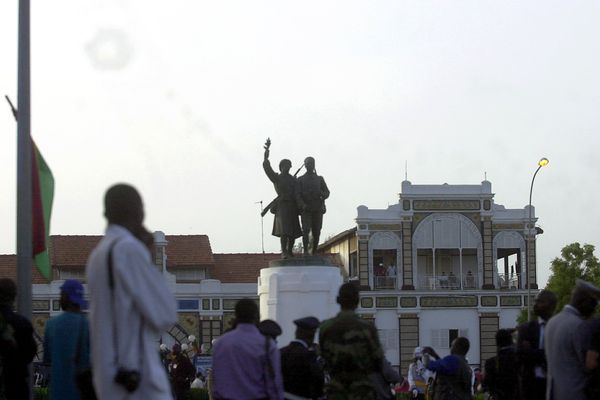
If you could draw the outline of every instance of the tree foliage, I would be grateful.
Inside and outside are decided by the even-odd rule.
[[[546,288],[556,294],[558,301],[556,312],[560,311],[564,305],[569,303],[571,293],[575,285],[576,278],[580,278],[600,286],[600,263],[598,259],[594,254],[595,246],[588,244],[580,245],[580,243],[576,242],[564,247],[561,251],[561,256],[554,259],[551,263],[551,268],[552,274],[549,279]]]
[[[554,259],[551,263],[551,269],[552,273],[545,288],[555,293],[558,301],[555,313],[560,312],[564,305],[568,304],[577,278],[583,279],[591,282],[600,287],[600,263],[598,259],[594,254],[595,246],[588,244],[580,245],[580,243],[576,242],[563,247],[561,251],[561,256]],[[523,308],[517,319],[517,323],[519,324],[527,321],[527,308]],[[532,313],[530,318],[536,318]]]

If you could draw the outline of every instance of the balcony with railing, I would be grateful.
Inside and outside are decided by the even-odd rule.
[[[461,277],[457,275],[422,275],[419,277],[418,290],[473,290],[478,288],[478,277],[474,274],[466,274]]]
[[[375,289],[394,289],[396,286],[396,274],[392,274],[394,275],[375,276],[374,279],[374,283]]]
[[[512,273],[508,274],[502,273],[498,273],[497,279],[497,283],[496,287],[501,289],[510,290],[517,290],[520,286],[521,274],[517,273]]]

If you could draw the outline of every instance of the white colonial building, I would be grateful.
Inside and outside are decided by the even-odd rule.
[[[451,341],[458,336],[466,336],[472,344],[467,358],[473,366],[496,354],[494,336],[497,329],[515,327],[518,315],[527,303],[527,274],[533,294],[537,292],[536,276],[535,237],[542,229],[534,228],[535,214],[531,209],[531,227],[529,208],[509,209],[495,203],[490,182],[485,181],[478,185],[416,185],[404,180],[398,202],[386,209],[371,209],[363,205],[357,208],[356,227],[337,235],[321,245],[321,251],[339,254],[349,278],[357,280],[362,288],[359,312],[363,317],[373,319],[378,329],[389,361],[405,370],[416,346],[432,346],[441,355],[448,354]]]

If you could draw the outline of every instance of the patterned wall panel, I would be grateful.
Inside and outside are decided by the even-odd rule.
[[[46,323],[50,317],[48,313],[36,313],[32,315],[31,321],[34,329],[37,334],[42,338],[44,337]]]
[[[495,335],[499,328],[499,318],[497,313],[482,313],[480,316],[480,360],[482,367],[485,363],[485,360],[495,356],[497,350],[495,340]]]
[[[494,262],[493,257],[492,226],[491,217],[485,216],[482,221],[483,233],[482,237],[483,247],[483,287],[481,288],[490,290],[495,288],[493,280],[493,266]]]
[[[413,357],[414,348],[419,346],[419,321],[418,314],[401,314],[399,320],[400,351],[400,371],[403,376],[407,376],[408,371],[408,367]]]
[[[359,276],[360,286],[365,287],[369,287],[368,264],[368,240],[359,240],[358,246],[359,268]]]
[[[402,253],[403,257],[402,262],[402,277],[403,279],[402,290],[414,290],[413,273],[412,246],[412,221],[407,220],[402,222],[402,243],[403,249]]]
[[[178,315],[178,322],[188,334],[192,334],[198,336],[200,331],[199,314],[196,312],[179,312]]]

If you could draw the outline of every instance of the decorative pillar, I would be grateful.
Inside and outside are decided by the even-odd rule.
[[[154,249],[155,247],[154,257],[153,261],[157,268],[162,275],[166,270],[166,247],[168,243],[166,240],[165,235],[162,231],[156,231],[153,233],[154,239]]]
[[[403,279],[402,286],[402,290],[415,290],[413,270],[412,247],[412,219],[407,217],[402,222],[402,251],[403,255],[402,262],[402,273]]]
[[[363,288],[370,288],[369,281],[368,250],[368,235],[360,235],[358,238],[358,272],[360,287]]]
[[[408,373],[408,368],[413,358],[413,354],[415,347],[419,346],[419,319],[418,314],[412,313],[410,314],[400,314],[399,321],[400,362],[399,360],[401,374],[406,377]]]
[[[480,362],[482,367],[484,365],[486,360],[497,355],[497,348],[495,340],[495,335],[499,328],[499,318],[498,313],[480,313]]]
[[[530,279],[531,285],[531,289],[538,290],[537,279],[536,254],[536,242],[535,231],[527,236],[527,278],[526,285]]]
[[[492,290],[495,289],[494,280],[493,281],[494,276],[493,272],[494,264],[493,246],[492,237],[492,226],[491,217],[485,216],[482,221],[483,233],[482,237],[483,247],[483,284],[482,289]]]

